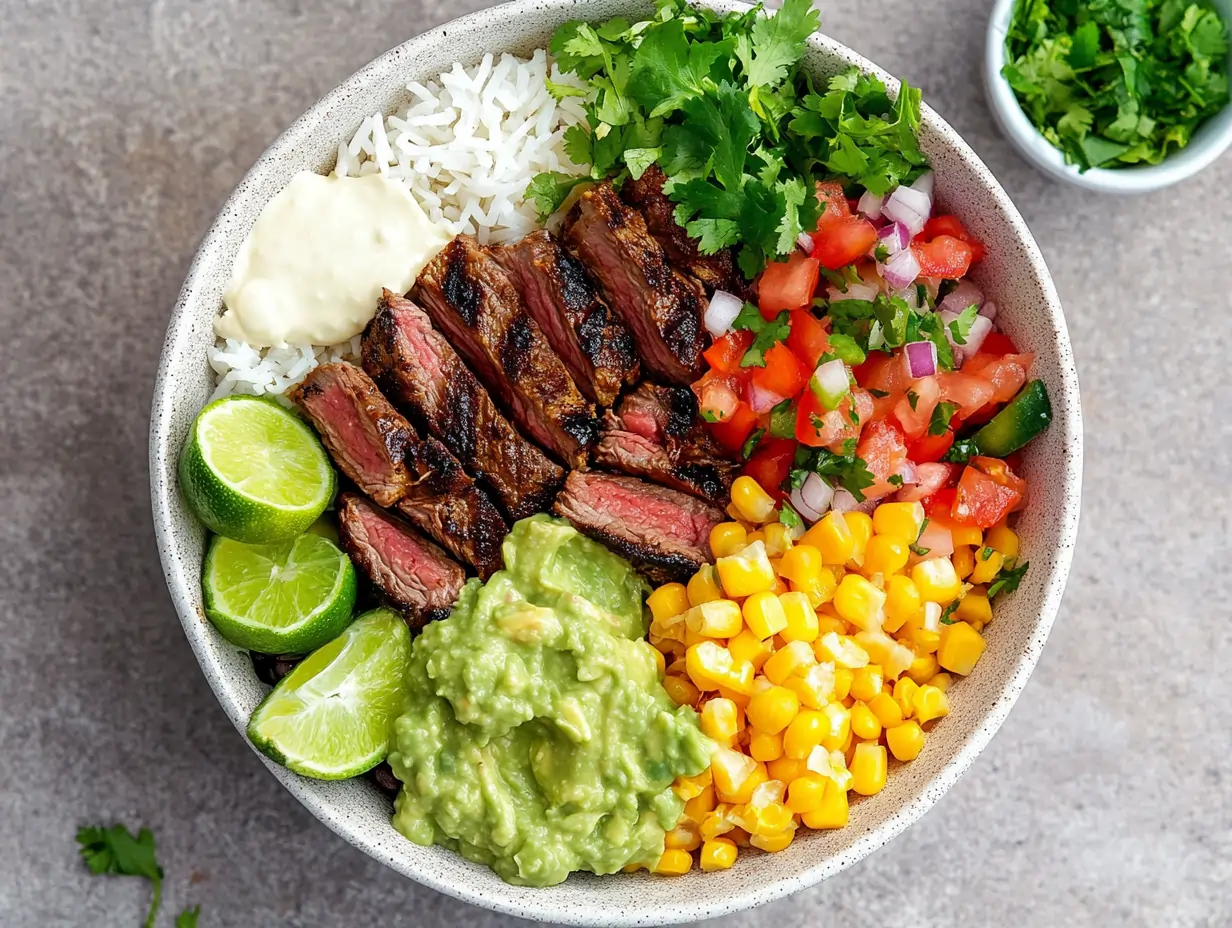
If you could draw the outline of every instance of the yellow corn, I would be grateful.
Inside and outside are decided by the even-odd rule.
[[[748,545],[738,554],[717,559],[716,567],[722,587],[728,596],[738,598],[750,596],[756,593],[771,590],[775,584],[775,574],[767,556],[763,542],[755,541]]]
[[[953,525],[951,529],[952,542],[955,547],[961,546],[978,547],[982,544],[982,530],[977,527],[969,526]]]
[[[670,698],[678,705],[695,706],[700,696],[700,692],[694,684],[684,677],[669,674],[664,677],[663,686]]]
[[[833,829],[846,827],[849,817],[849,804],[846,790],[839,787],[831,780],[825,784],[825,793],[820,807],[817,810],[801,814],[804,826],[814,829]]]
[[[748,533],[746,544],[746,548],[749,544],[760,543],[764,546],[765,540],[764,532],[760,529]]]
[[[834,606],[840,617],[862,630],[880,630],[882,621],[882,611],[887,595],[867,579],[855,573],[848,573],[840,582],[834,598]]]
[[[938,663],[936,657],[931,653],[917,656],[912,662],[906,672],[909,677],[918,684],[925,685],[938,670]]]
[[[744,817],[746,824],[752,826],[749,830],[753,837],[775,835],[794,827],[791,810],[782,801],[773,801],[759,806],[752,802],[745,810]]]
[[[855,635],[855,642],[868,653],[870,660],[880,666],[885,679],[895,679],[908,669],[915,658],[914,651],[891,638],[883,632],[860,632]]]
[[[814,650],[818,660],[825,661],[833,661],[837,666],[852,669],[865,666],[869,663],[869,654],[849,637],[837,635],[833,632],[829,632],[818,639],[814,646]]]
[[[766,677],[773,683],[781,686],[792,676],[803,674],[816,663],[813,651],[809,644],[801,641],[792,641],[773,653],[766,661],[762,669]]]
[[[819,627],[819,636],[832,632],[839,635],[845,635],[849,627],[846,622],[834,614],[832,604],[828,604],[818,613]]]
[[[783,639],[788,642],[795,641],[810,643],[818,637],[819,631],[818,617],[806,594],[798,591],[779,594],[779,600],[786,618],[786,625],[780,632]]]
[[[778,781],[789,784],[799,777],[807,773],[807,768],[804,760],[793,758],[788,758],[785,754],[767,764],[768,775]]]
[[[719,746],[711,755],[711,769],[717,798],[724,802],[748,801],[738,798],[755,775],[757,763],[754,759],[730,748]],[[753,787],[749,787],[749,794]]]
[[[900,709],[903,718],[910,718],[914,712],[913,699],[919,687],[911,678],[905,677],[896,681],[893,690],[893,697]]]
[[[760,671],[769,656],[774,652],[768,636],[764,639],[760,638],[750,628],[745,628],[728,641],[728,648],[735,661],[747,661],[753,665],[755,671]]]
[[[874,712],[864,702],[858,702],[851,708],[851,730],[856,737],[866,741],[876,741],[880,736],[883,729],[882,724]]]
[[[966,579],[971,573],[975,566],[975,559],[971,548],[964,546],[957,546],[951,556],[951,560],[957,575],[962,579]]]
[[[812,709],[820,709],[834,698],[835,678],[835,669],[830,663],[812,665],[800,675],[792,676],[781,684],[796,693],[802,705]]]
[[[793,691],[781,686],[774,685],[759,693],[755,693],[750,700],[746,713],[749,723],[754,727],[764,732],[776,734],[785,729],[799,711],[800,707],[799,699]]]
[[[664,622],[687,611],[689,607],[687,591],[683,584],[677,583],[668,583],[655,590],[647,599],[647,604],[651,610],[652,616],[656,622]]]
[[[688,601],[691,606],[698,606],[707,602],[723,599],[723,592],[719,585],[717,573],[713,565],[703,565],[688,582],[687,593]]]
[[[759,525],[769,521],[773,515],[776,501],[751,477],[743,474],[733,482],[731,489],[731,501],[743,520]]]
[[[974,568],[969,576],[970,582],[976,584],[986,584],[991,582],[1004,565],[1004,556],[993,548],[985,546],[976,551]]]
[[[919,537],[925,514],[922,503],[916,502],[893,502],[880,504],[874,512],[872,519],[873,528],[877,535],[887,537],[906,545],[914,543]]]
[[[851,732],[850,722],[851,718],[850,709],[839,703],[831,703],[820,710],[826,718],[829,727],[829,731],[822,740],[821,746],[828,751],[836,751],[842,749],[846,744]]]
[[[769,733],[753,728],[749,741],[748,748],[748,754],[757,761],[766,762],[774,761],[783,755],[783,733]]]
[[[678,776],[671,787],[678,797],[686,802],[700,795],[705,789],[713,783],[713,777],[710,769],[706,768],[700,774],[690,777]]]
[[[853,556],[855,549],[855,539],[843,514],[832,510],[810,528],[801,539],[801,545],[810,545],[818,549],[826,565],[843,565]]]
[[[710,550],[714,557],[725,557],[739,552],[747,543],[748,533],[743,524],[736,522],[724,522],[716,525],[712,528],[709,537]]]
[[[794,759],[806,759],[813,749],[818,746],[830,732],[830,722],[826,715],[814,709],[802,709],[792,720],[783,734],[782,745],[784,755]]]
[[[924,745],[926,737],[919,724],[914,721],[906,721],[901,724],[887,730],[885,734],[888,747],[893,756],[900,761],[907,762],[914,760],[920,753]]]
[[[896,632],[907,622],[917,617],[920,613],[923,603],[918,590],[913,581],[908,576],[897,575],[887,578],[886,585],[885,618],[883,622],[883,629],[891,633]]]
[[[795,545],[782,554],[779,569],[779,575],[794,583],[803,583],[816,578],[822,569],[822,559],[820,551],[811,544],[800,543]]]
[[[957,574],[951,561],[947,558],[937,557],[917,563],[912,569],[911,578],[924,602],[947,604],[957,598],[962,590],[962,583]]]
[[[986,642],[979,632],[963,621],[942,626],[940,645],[937,654],[938,663],[946,670],[962,675],[970,674],[986,647]]]
[[[953,677],[948,673],[944,672],[940,672],[936,674],[927,682],[948,694],[948,690],[953,682]]]
[[[986,623],[992,620],[991,605],[986,592],[983,588],[976,587],[967,591],[961,600],[953,615],[955,619],[974,623],[977,622]]]
[[[651,646],[652,658],[655,663],[659,677],[662,678],[666,669],[666,660],[662,652],[657,648]]]
[[[787,805],[794,814],[803,815],[820,810],[824,803],[827,780],[812,773],[805,773],[792,781],[788,787],[787,798]]]
[[[767,554],[772,558],[782,557],[794,545],[790,529],[780,522],[771,522],[763,527],[762,531],[764,535]]]
[[[712,783],[703,788],[702,792],[690,799],[686,800],[683,813],[684,819],[700,826],[706,815],[713,811],[716,805],[716,793]]]
[[[804,582],[790,581],[790,590],[803,593],[808,597],[810,603],[815,609],[831,601],[837,588],[838,579],[833,571],[829,568],[823,567],[815,578]]]
[[[752,634],[763,640],[770,638],[787,628],[787,619],[780,597],[767,589],[749,595],[745,601],[742,609],[744,620]]]
[[[890,729],[903,723],[904,715],[901,707],[891,694],[883,691],[872,699],[868,705],[871,710],[885,729]]]
[[[740,606],[732,600],[714,600],[691,608],[685,614],[686,627],[697,635],[707,638],[729,638],[738,634],[743,627],[742,611]],[[686,638],[686,644],[695,643]]]
[[[883,668],[875,663],[853,670],[853,678],[849,693],[856,699],[864,702],[868,702],[881,692],[884,680]]]
[[[887,772],[887,756],[885,747],[871,742],[863,742],[856,745],[851,765],[852,781],[852,789],[861,795],[870,796],[880,792],[886,784]]]
[[[909,558],[909,549],[908,545],[887,535],[875,535],[869,541],[866,547],[862,569],[865,575],[871,577],[878,574],[888,577],[905,568]]]
[[[775,853],[785,849],[793,842],[795,831],[794,826],[772,834],[754,834],[749,841],[752,846],[769,853]]]
[[[699,859],[700,867],[704,872],[713,872],[732,868],[738,856],[738,850],[735,843],[725,838],[717,837],[706,841],[703,845]]]
[[[834,672],[835,685],[833,698],[836,700],[842,700],[848,697],[853,679],[854,675],[851,669],[844,667],[837,667]]]
[[[700,727],[703,733],[716,742],[730,747],[738,731],[738,708],[732,700],[721,697],[709,699],[703,706],[700,715]]]
[[[853,511],[845,514],[848,527],[853,539],[853,552],[849,560],[848,567],[859,568],[864,563],[867,545],[873,534],[873,518],[864,512]]]
[[[691,852],[700,847],[702,842],[697,826],[690,823],[682,823],[667,832],[665,836],[665,849],[679,849]]]
[[[666,849],[654,868],[654,872],[660,875],[677,876],[688,873],[692,866],[693,858],[689,851],[681,849]]]
[[[915,717],[922,724],[948,715],[949,711],[948,699],[945,693],[935,686],[925,684],[917,689],[912,698],[912,705]]]
[[[989,529],[983,543],[999,552],[1005,561],[1016,558],[1019,552],[1019,537],[1003,523]]]
[[[752,693],[753,666],[745,661],[736,662],[726,648],[709,639],[688,647],[685,658],[685,666],[688,676],[700,690],[717,690],[721,685],[737,692]]]
[[[731,806],[726,803],[719,803],[712,812],[708,813],[702,820],[699,830],[704,842],[709,841],[720,835],[729,834],[734,828],[734,824],[730,819]]]

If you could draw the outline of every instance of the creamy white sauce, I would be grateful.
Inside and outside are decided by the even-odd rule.
[[[357,177],[336,177],[301,171],[266,205],[242,245],[223,299],[227,311],[214,323],[218,336],[240,340],[258,347],[337,344],[360,334],[374,314],[382,287],[404,294],[427,262],[441,250],[451,237],[446,231],[433,225],[409,192],[397,182],[378,174]]]

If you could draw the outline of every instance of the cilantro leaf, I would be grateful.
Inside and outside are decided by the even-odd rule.
[[[778,314],[775,320],[771,322],[763,322],[762,326],[756,330],[754,340],[743,356],[740,363],[740,367],[748,367],[752,366],[765,367],[765,352],[776,344],[785,340],[790,333],[790,314],[785,311]]]
[[[654,117],[679,109],[684,102],[705,92],[707,79],[716,60],[730,53],[730,45],[726,43],[688,43],[682,21],[675,19],[647,32],[633,57],[631,94]]]
[[[541,219],[546,219],[558,210],[574,187],[591,179],[587,175],[575,176],[554,172],[546,172],[535,175],[525,193],[526,198],[532,200]]]
[[[775,15],[758,18],[753,24],[750,41],[737,46],[737,53],[744,68],[744,76],[748,84],[755,88],[763,86],[772,87],[785,80],[789,69],[797,63],[803,55],[806,40],[820,26],[820,14],[812,5],[812,0],[786,0]]]
[[[961,346],[966,345],[972,324],[978,315],[978,307],[972,303],[958,314],[957,318],[951,321],[948,326],[950,335],[954,343]]]
[[[647,169],[661,156],[661,148],[626,148],[623,154],[624,160],[634,180],[640,179]]]
[[[801,517],[787,501],[783,501],[779,513],[779,521],[791,529],[804,529],[804,523]]]
[[[793,488],[797,486],[795,472],[800,471],[800,484],[809,471],[823,478],[827,478],[830,484],[838,484],[849,492],[859,502],[863,502],[865,497],[862,491],[873,485],[876,481],[864,460],[856,456],[853,441],[851,449],[844,448],[845,454],[837,454],[825,448],[810,449],[802,445],[798,454],[792,481]]]
[[[770,417],[769,432],[772,438],[795,438],[797,409],[794,399],[789,399],[784,400],[772,408]]]
[[[186,909],[179,914],[176,919],[174,928],[197,928],[197,923],[200,912],[200,906],[198,905],[190,909]]]
[[[755,428],[749,435],[741,447],[741,456],[746,461],[750,458],[759,442],[766,432],[766,428]]]
[[[973,438],[957,439],[942,458],[944,462],[959,463],[966,463],[971,457],[978,456],[980,452]]]
[[[934,436],[944,435],[949,429],[952,418],[958,408],[958,404],[946,401],[941,401],[935,406],[931,415],[928,427],[928,434]]]
[[[122,825],[107,827],[83,827],[78,829],[76,837],[81,855],[91,873],[98,875],[138,876],[149,880],[152,886],[152,898],[144,924],[146,928],[152,928],[161,902],[162,883],[164,872],[157,862],[154,837],[148,829],[142,828],[135,837]]]
[[[1029,562],[1024,562],[1020,565],[1015,567],[1004,565],[988,588],[988,596],[990,600],[1001,593],[1008,593],[1013,592],[1017,589],[1029,566]]]

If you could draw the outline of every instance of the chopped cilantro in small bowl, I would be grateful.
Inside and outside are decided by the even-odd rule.
[[[996,0],[987,35],[985,78],[988,102],[1005,135],[1034,166],[1060,180],[1103,192],[1132,193],[1158,189],[1185,179],[1212,162],[1232,144],[1232,108],[1229,104],[1230,57],[1227,24],[1232,21],[1232,0]]]

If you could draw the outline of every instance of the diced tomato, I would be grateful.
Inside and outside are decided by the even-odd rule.
[[[940,462],[926,463],[917,462],[916,467],[917,484],[902,488],[895,498],[901,501],[910,501],[925,500],[948,487],[952,482],[956,481],[959,473],[959,465]],[[951,499],[949,505],[953,505]]]
[[[941,435],[933,435],[926,433],[908,446],[908,456],[912,462],[917,464],[939,462],[944,455],[948,452],[954,441],[954,433],[952,429],[948,429]]]
[[[754,338],[753,332],[745,330],[736,330],[729,332],[715,340],[711,346],[704,352],[704,356],[712,370],[722,373],[731,373],[739,370],[740,362]]]
[[[709,423],[710,432],[722,447],[733,453],[739,451],[747,438],[757,424],[758,418],[746,404],[738,403],[731,415],[722,421]]]
[[[898,487],[889,482],[889,478],[898,472],[907,459],[907,452],[902,432],[888,420],[875,420],[864,429],[857,447],[857,456],[864,460],[876,481],[873,485],[863,491],[867,499],[878,499],[897,491]]]
[[[824,207],[822,216],[831,218],[851,216],[853,212],[845,195],[841,184],[835,181],[817,183],[817,196],[819,201]]]
[[[980,349],[980,353],[996,355],[1017,354],[1019,349],[1010,338],[1002,333],[993,331],[985,337]]]
[[[787,340],[787,345],[799,360],[811,371],[815,369],[821,356],[829,350],[829,344],[827,324],[816,318],[810,310],[794,310],[790,317],[791,330]]]
[[[957,492],[955,487],[947,486],[921,499],[926,515],[931,520],[935,520],[948,525],[953,525],[952,508]]]
[[[972,263],[982,259],[986,252],[985,246],[969,233],[958,217],[951,215],[942,215],[931,218],[925,225],[919,238],[926,243],[942,236],[947,236],[957,239],[970,245],[972,249]]]
[[[863,425],[870,421],[873,408],[872,398],[865,390],[857,388],[839,404],[838,409],[827,411],[810,389],[803,390],[797,413],[796,426],[796,439],[802,443],[815,447],[824,446],[837,453],[841,453],[843,442],[859,437]],[[855,422],[852,417],[853,406],[855,411]]]
[[[797,250],[785,261],[769,262],[758,282],[759,308],[764,318],[772,321],[780,311],[805,308],[811,304],[819,275],[819,262]]]
[[[940,400],[957,404],[958,408],[954,415],[959,419],[967,419],[993,398],[993,385],[982,376],[963,372],[944,372],[936,376],[940,389]]]
[[[937,377],[933,376],[910,381],[906,391],[893,407],[894,416],[901,425],[908,439],[914,441],[926,434],[935,408],[940,400],[940,389]]]
[[[710,421],[726,421],[732,417],[740,401],[741,381],[733,375],[727,375],[711,370],[700,379],[692,384],[692,388],[698,399],[700,410],[704,418]]]
[[[1025,479],[1015,474],[1009,462],[996,458],[981,456],[975,456],[969,463],[1001,485],[1015,491],[1019,494],[1018,502],[1012,509],[1017,510],[1023,508],[1026,504],[1028,492],[1028,485]]]
[[[744,474],[753,478],[771,495],[778,499],[786,495],[781,488],[789,473],[794,459],[797,443],[789,439],[763,438],[742,470]]]
[[[985,355],[981,352],[974,357],[971,362],[963,367],[963,374],[972,373],[989,382],[992,389],[990,401],[996,404],[1007,402],[1015,396],[1026,382],[1027,374],[1034,359],[1034,353],[1005,355],[999,358]]]
[[[999,483],[991,477],[972,466],[967,466],[960,478],[951,512],[953,520],[961,524],[972,525],[982,528],[990,528],[1005,518],[1021,500],[1021,494],[1015,490]]]
[[[877,241],[877,231],[870,221],[858,216],[834,217],[828,218],[824,213],[819,222],[817,231],[812,234],[814,244],[813,257],[829,270],[838,270],[868,254]]]
[[[869,390],[873,397],[874,409],[872,418],[883,418],[891,414],[895,406],[904,394],[910,381],[901,357],[883,352],[870,352],[866,361],[853,370],[857,383]]]
[[[751,384],[756,387],[779,395],[784,398],[794,397],[806,384],[812,372],[812,368],[807,368],[786,343],[777,343],[764,352],[765,367],[752,367]]]
[[[971,245],[951,236],[942,235],[929,242],[913,242],[910,247],[920,267],[919,276],[952,279],[962,278],[967,272],[974,258],[974,251]]]

